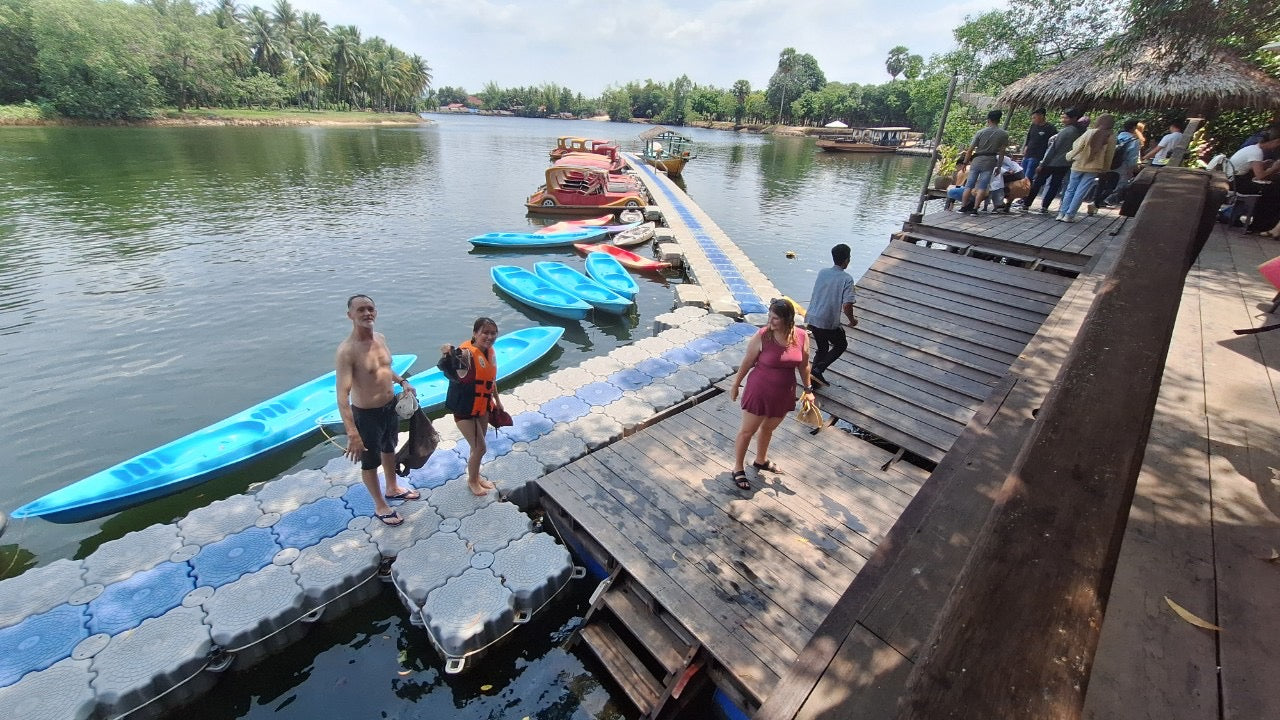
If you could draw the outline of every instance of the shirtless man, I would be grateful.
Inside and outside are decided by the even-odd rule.
[[[352,333],[340,344],[336,356],[336,387],[339,408],[348,439],[345,457],[361,463],[363,483],[373,499],[376,518],[388,526],[400,525],[404,519],[386,503],[391,499],[416,500],[421,496],[415,490],[400,488],[397,483],[395,452],[399,425],[392,384],[399,383],[405,392],[417,393],[406,379],[396,375],[391,366],[391,355],[383,335],[373,330],[377,312],[374,303],[367,295],[357,294],[347,300],[347,316],[352,322]],[[386,495],[381,492],[377,475],[380,464],[386,479]]]

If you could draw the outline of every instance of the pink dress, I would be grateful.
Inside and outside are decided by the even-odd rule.
[[[778,345],[767,327],[761,330],[762,349],[746,379],[746,385],[741,398],[741,406],[744,411],[761,416],[775,418],[784,417],[796,408],[796,370],[804,364],[807,336],[803,330],[795,329],[795,343],[785,348]]]

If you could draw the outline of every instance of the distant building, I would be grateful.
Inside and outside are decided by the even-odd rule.
[[[443,112],[466,112],[467,108],[461,103],[451,103],[446,105],[441,106],[440,109]]]
[[[475,108],[482,108],[484,104],[484,101],[478,97],[473,95],[471,95],[466,98],[465,103],[468,107]]]

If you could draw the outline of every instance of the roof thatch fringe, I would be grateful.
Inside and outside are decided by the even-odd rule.
[[[682,138],[685,137],[670,129],[663,126],[656,126],[638,135],[639,139],[646,141],[660,136],[665,134]]]
[[[1167,54],[1148,46],[1138,45],[1109,52],[1105,46],[1083,52],[1045,71],[1022,79],[1006,87],[999,97],[1000,104],[1027,107],[1033,106],[1097,108],[1128,110],[1183,108],[1194,113],[1211,114],[1225,109],[1280,109],[1280,81],[1227,51],[1214,51],[1209,59],[1189,49],[1180,52],[1185,61],[1170,74]]]

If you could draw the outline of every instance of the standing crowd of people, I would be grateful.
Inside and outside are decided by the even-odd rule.
[[[1125,120],[1117,132],[1115,116],[1106,113],[1093,120],[1076,108],[1065,109],[1059,116],[1057,125],[1048,121],[1045,108],[1036,108],[1020,150],[1021,164],[1008,158],[1009,133],[999,126],[1003,113],[997,109],[988,113],[986,126],[976,134],[958,162],[956,183],[948,192],[949,201],[960,202],[960,213],[978,214],[985,203],[991,203],[991,212],[1031,211],[1038,200],[1038,212],[1049,215],[1051,205],[1057,200],[1056,220],[1074,223],[1082,207],[1089,214],[1095,214],[1098,208],[1117,206],[1144,161],[1156,166],[1166,164],[1172,151],[1184,138],[1185,122],[1172,121],[1166,134],[1148,148],[1144,124],[1136,119]]]

